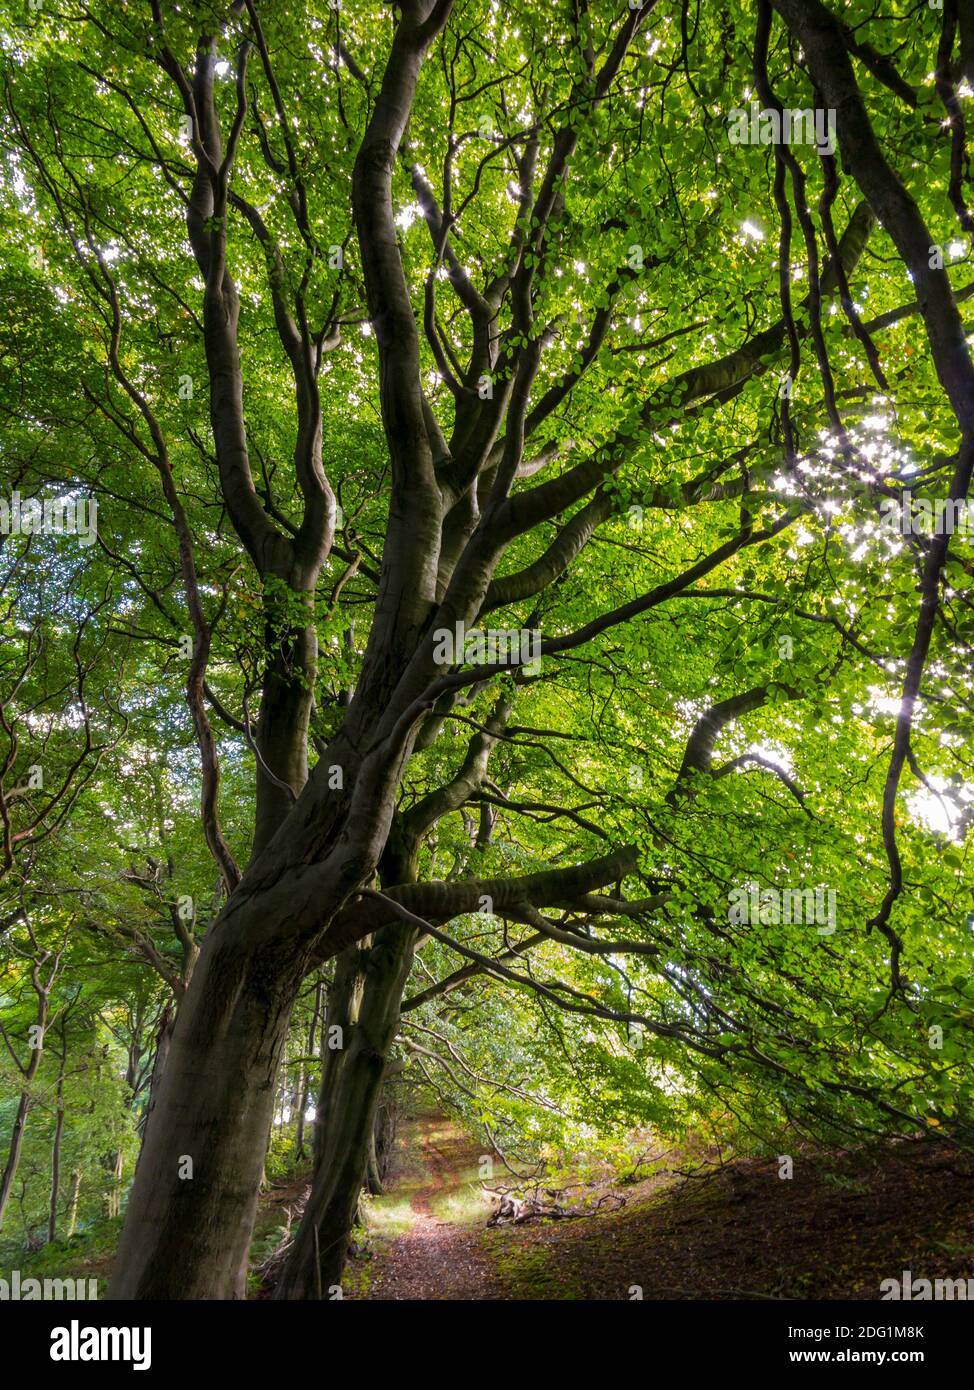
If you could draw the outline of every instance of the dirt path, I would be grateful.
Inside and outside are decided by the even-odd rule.
[[[421,1161],[423,1173],[399,1179],[395,1192],[408,1191],[411,1215],[409,1228],[376,1257],[377,1268],[371,1280],[367,1298],[381,1300],[480,1300],[500,1297],[493,1263],[483,1249],[484,1208],[479,1198],[475,1175],[480,1156],[469,1140],[445,1120],[431,1117],[412,1122],[404,1136],[406,1151]]]

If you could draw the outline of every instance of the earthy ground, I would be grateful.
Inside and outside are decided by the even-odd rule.
[[[373,1277],[368,1281],[368,1298],[389,1300],[424,1299],[473,1300],[498,1296],[491,1290],[496,1281],[495,1266],[483,1244],[483,1225],[487,1213],[473,1179],[479,1156],[473,1145],[449,1123],[433,1121],[415,1123],[407,1136],[411,1158],[419,1158],[422,1170],[398,1177],[395,1192],[409,1191],[410,1221],[408,1229],[388,1243],[376,1260]]]
[[[409,1124],[402,1136],[399,1169],[386,1196],[372,1200],[368,1254],[349,1263],[348,1296],[372,1299],[737,1299],[880,1298],[880,1282],[910,1269],[914,1278],[974,1278],[974,1165],[940,1146],[896,1144],[872,1153],[795,1157],[793,1178],[780,1179],[777,1161],[739,1160],[714,1168],[671,1155],[645,1180],[628,1184],[596,1183],[571,1197],[591,1203],[610,1192],[626,1199],[625,1208],[580,1219],[485,1228],[489,1208],[477,1182],[480,1150],[441,1117],[427,1117]]]
[[[739,1159],[719,1166],[713,1153],[686,1151],[640,1169],[636,1183],[611,1182],[608,1174],[570,1192],[570,1205],[590,1205],[607,1196],[626,1198],[623,1209],[576,1219],[486,1228],[490,1207],[479,1182],[482,1149],[441,1116],[425,1116],[404,1126],[387,1194],[368,1200],[368,1229],[342,1280],[346,1298],[375,1300],[648,1299],[878,1299],[881,1281],[910,1269],[913,1279],[974,1279],[974,1161],[934,1143],[887,1145],[870,1153],[794,1156],[793,1178],[780,1179],[777,1161]],[[35,1253],[2,1252],[23,1276],[96,1277],[104,1294],[120,1223],[114,1221]],[[252,1298],[269,1297],[281,1238],[299,1216],[308,1183],[305,1172],[272,1183],[263,1195],[253,1248]]]

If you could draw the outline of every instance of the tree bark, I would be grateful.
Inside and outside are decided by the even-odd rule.
[[[157,1101],[160,1083],[168,1057],[175,1023],[173,1014],[174,1006],[170,1004],[165,1009],[158,1029],[147,1103],[145,1111],[140,1121],[140,1128],[144,1131],[147,1120]]]
[[[112,1184],[108,1194],[107,1207],[107,1213],[110,1218],[115,1218],[119,1215],[121,1210],[122,1180],[124,1168],[124,1151],[120,1149],[115,1152],[112,1168]]]
[[[384,1190],[384,1183],[381,1168],[378,1141],[378,1134],[382,1116],[381,1096],[377,1106],[375,1119],[370,1132],[364,1186],[368,1193],[373,1196],[381,1195]]]
[[[400,1002],[412,962],[416,932],[397,925],[380,930],[370,951],[357,953],[364,957],[365,982],[357,1017],[352,1021],[343,1056],[324,1081],[321,1114],[327,1118],[319,1133],[311,1196],[275,1293],[276,1298],[294,1300],[329,1298],[339,1286],[363,1183],[389,1050],[398,1028]],[[354,990],[359,978],[353,966],[346,971],[345,984]]]
[[[83,1170],[79,1167],[72,1170],[72,1178],[68,1204],[68,1221],[66,1235],[68,1239],[75,1235],[77,1227],[81,1187],[83,1176]]]
[[[263,682],[257,743],[260,759],[257,771],[257,790],[252,857],[256,857],[271,840],[307,781],[309,728],[317,663],[317,634],[312,626],[291,632],[282,641],[272,610],[268,616],[266,648],[273,653]],[[317,576],[317,569],[311,579],[312,594]],[[306,592],[301,598],[310,603]]]
[[[275,1075],[286,1037],[291,1001],[304,970],[303,963],[282,947],[262,952],[212,933],[203,946],[193,985],[179,1013],[146,1134],[109,1292],[112,1299],[231,1299],[244,1297],[249,1246],[273,1108]]]
[[[64,1077],[66,1065],[66,1044],[62,1035],[62,1052],[58,1077],[56,1107],[56,1120],[52,1148],[52,1163],[48,1231],[48,1242],[52,1244],[56,1240],[58,1205],[60,1190],[61,1151],[64,1123]]]
[[[26,1122],[31,1106],[31,1093],[25,1089],[21,1093],[12,1131],[7,1160],[0,1185],[0,1225],[4,1219],[21,1157]],[[29,1083],[37,1069],[35,1065],[27,1079]]]
[[[305,1157],[304,1143],[306,1122],[305,1118],[310,1095],[308,1063],[302,1063],[298,1103],[298,1113],[295,1142],[295,1157],[301,1160]],[[320,980],[316,984],[314,1004],[306,1042],[306,1056],[311,1057],[314,1051],[321,1013],[323,986]]]

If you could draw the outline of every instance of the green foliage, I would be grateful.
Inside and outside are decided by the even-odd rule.
[[[544,663],[539,679],[495,682],[446,714],[441,735],[408,762],[399,798],[404,813],[451,780],[503,688],[516,702],[481,789],[431,828],[419,856],[422,879],[513,877],[636,844],[640,869],[621,886],[629,898],[669,896],[634,919],[553,910],[557,926],[654,950],[590,955],[550,940],[508,963],[522,980],[486,976],[404,1014],[397,1054],[408,1085],[449,1104],[518,1159],[597,1148],[620,1155],[629,1130],[701,1131],[752,1146],[795,1131],[833,1142],[938,1129],[972,1140],[974,992],[970,843],[971,538],[956,537],[896,814],[905,885],[893,921],[904,946],[902,989],[891,993],[889,940],[870,926],[889,881],[880,821],[889,757],[916,620],[922,553],[880,521],[879,502],[913,483],[918,497],[942,497],[960,438],[915,311],[911,280],[887,233],[876,227],[852,276],[853,301],[872,328],[889,387],[881,389],[838,298],[826,299],[821,327],[854,460],[838,446],[807,335],[810,263],[796,218],[788,251],[803,361],[789,409],[802,463],[785,457],[779,393],[788,349],[756,337],[782,318],[773,151],[728,143],[727,114],[751,100],[752,6],[703,7],[684,53],[679,5],[661,4],[635,42],[617,90],[591,120],[570,105],[588,54],[561,5],[462,3],[424,71],[393,186],[403,272],[416,307],[432,274],[454,357],[467,360],[473,333],[432,252],[411,169],[424,170],[437,194],[448,155],[458,253],[480,289],[502,270],[518,221],[511,150],[535,115],[545,155],[562,118],[579,143],[549,236],[536,252],[533,335],[549,338],[532,401],[577,373],[573,389],[530,437],[530,458],[558,445],[546,482],[588,457],[602,470],[586,498],[517,538],[502,560],[502,577],[534,565],[594,495],[611,500],[609,514],[559,578],[490,620],[562,637],[665,584],[750,527],[782,530],[733,553],[681,592]],[[47,791],[10,804],[12,835],[25,831],[67,779],[57,831],[7,863],[0,889],[0,999],[12,1050],[22,1061],[35,1006],[23,909],[43,951],[68,943],[50,1009],[85,995],[70,1024],[63,1172],[83,1171],[78,1230],[100,1221],[113,1182],[104,1160],[120,1150],[130,1175],[155,1039],[224,896],[199,825],[200,757],[185,694],[189,618],[177,537],[140,411],[111,374],[110,282],[120,307],[118,363],[159,424],[188,526],[212,643],[205,679],[220,758],[222,827],[238,862],[246,864],[253,826],[256,702],[269,655],[311,622],[319,650],[309,744],[312,765],[337,728],[364,667],[389,519],[390,475],[374,329],[368,321],[350,205],[352,169],[397,8],[315,1],[261,7],[278,82],[289,103],[296,168],[310,198],[307,238],[291,216],[295,191],[266,78],[254,65],[252,118],[267,124],[271,161],[248,126],[231,185],[263,217],[271,247],[231,203],[227,247],[242,306],[239,339],[255,491],[288,533],[302,521],[293,385],[275,328],[274,290],[303,288],[309,321],[342,326],[320,369],[322,456],[341,508],[335,548],[311,597],[284,574],[259,575],[228,521],[209,415],[201,282],[187,242],[182,197],[192,157],[143,7],[94,0],[86,24],[50,3],[24,24],[6,7],[0,196],[0,410],[4,491],[79,493],[99,499],[99,545],[84,549],[65,537],[10,537],[3,548],[2,710],[18,723],[2,785],[9,791],[41,760]],[[932,78],[940,20],[929,8],[853,0],[842,19],[870,34],[917,92],[920,115],[856,67],[877,135],[945,254],[954,290],[967,286],[969,251],[955,248],[949,153]],[[38,1075],[9,1229],[18,1243],[45,1226],[57,1060],[46,1056]],[[827,888],[837,905],[835,924],[728,919],[731,892],[753,882],[762,890]],[[221,20],[219,112],[231,124],[239,14],[220,4],[167,8],[167,43],[188,61],[200,9]],[[761,699],[719,729],[711,764],[679,778],[689,739],[707,709],[753,690]],[[266,1172],[288,1172],[298,1083],[315,1092],[318,1067],[287,1067]],[[485,912],[448,924],[458,945],[497,956],[531,929]],[[778,26],[772,65],[781,102],[809,105],[808,77]],[[406,999],[469,962],[436,939],[421,950]],[[419,365],[431,409],[449,423],[451,391],[427,341]],[[0,1139],[11,1132],[22,1076],[9,1055],[0,1056]],[[598,0],[580,18],[603,54],[620,6]],[[844,176],[831,215],[841,236],[862,198]],[[826,192],[821,161],[799,150],[811,209]],[[304,1057],[311,1005],[305,996],[294,1013],[288,1055]],[[338,23],[342,42],[373,75],[362,84],[334,56]],[[611,315],[605,341],[589,356],[589,328],[600,309]],[[494,328],[521,347],[506,303]],[[87,711],[93,743],[74,774]],[[740,378],[726,359],[751,354]],[[819,217],[816,257],[829,254]]]

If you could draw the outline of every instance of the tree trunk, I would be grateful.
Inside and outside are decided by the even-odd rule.
[[[107,1211],[108,1218],[115,1218],[119,1216],[121,1209],[122,1182],[124,1159],[124,1152],[120,1149],[115,1152],[112,1168],[113,1182],[108,1194]]]
[[[48,1242],[52,1243],[56,1240],[57,1226],[57,1212],[60,1190],[61,1149],[64,1124],[64,1080],[67,1052],[64,1036],[62,1031],[62,1052],[57,1086],[56,1121],[52,1149],[52,1167],[48,1230]]]
[[[264,682],[257,742],[263,766],[258,762],[257,792],[254,836],[250,854],[255,858],[274,836],[308,778],[308,735],[317,662],[317,634],[313,626],[292,631],[285,640],[281,641],[271,603],[266,638],[268,651],[273,653]],[[264,773],[264,766],[274,774],[275,782]]]
[[[305,1156],[304,1142],[306,1121],[305,1117],[310,1096],[308,1063],[302,1064],[298,1106],[299,1107],[295,1143],[295,1157],[302,1160]],[[316,986],[314,1005],[306,1043],[306,1056],[311,1057],[314,1051],[321,1011],[323,987],[320,979]]]
[[[68,1206],[68,1224],[66,1234],[69,1239],[75,1235],[77,1227],[81,1185],[83,1176],[83,1171],[80,1167],[73,1170]]]
[[[154,1107],[148,1117],[145,1138],[109,1291],[111,1299],[231,1299],[244,1297],[249,1247],[275,1095],[275,1079],[286,1036],[291,1004],[307,962],[280,940],[269,947],[245,946],[232,931],[211,931],[202,948],[192,988],[179,1011]]]
[[[7,1160],[0,1185],[0,1224],[2,1224],[9,1201],[20,1160],[27,1117],[31,1106],[31,1097],[29,1091],[25,1090],[21,1093],[12,1131]]]
[[[381,929],[370,951],[356,953],[365,957],[365,984],[360,1005],[340,1061],[327,1069],[323,1082],[320,1116],[324,1123],[317,1128],[315,1170],[307,1208],[274,1296],[292,1300],[328,1298],[339,1285],[365,1174],[370,1144],[389,1050],[397,1032],[402,994],[412,963],[415,935],[411,929],[397,925]],[[354,964],[347,964],[346,981],[358,979]]]
[[[313,1149],[316,1171],[321,1159],[325,1139],[335,1124],[335,1109],[341,1102],[339,1079],[346,1060],[353,1027],[358,1019],[364,985],[364,974],[367,949],[356,944],[347,948],[336,959],[333,979],[330,987],[321,1050],[321,1073],[316,1112]]]
[[[169,1004],[164,1011],[157,1034],[155,1052],[149,1086],[149,1093],[146,1108],[138,1123],[144,1134],[147,1119],[157,1101],[160,1083],[168,1057],[175,1023],[173,1006]]]
[[[32,1048],[29,1062],[24,1072],[24,1088],[21,1093],[10,1140],[7,1160],[0,1185],[0,1227],[3,1222],[21,1157],[26,1121],[32,1104],[31,1085],[41,1064],[43,1050],[41,1045]],[[43,1040],[48,1014],[48,991],[38,991],[37,1029],[39,1042]]]
[[[390,1085],[389,1068],[380,1098],[370,1140],[366,1184],[366,1189],[370,1195],[382,1195],[390,1165],[390,1161],[398,1129],[399,1113],[398,1102]]]
[[[377,1107],[376,1116],[370,1133],[364,1186],[368,1193],[373,1196],[382,1195],[384,1188],[377,1146],[377,1129],[380,1123],[381,1115],[381,1100]]]

